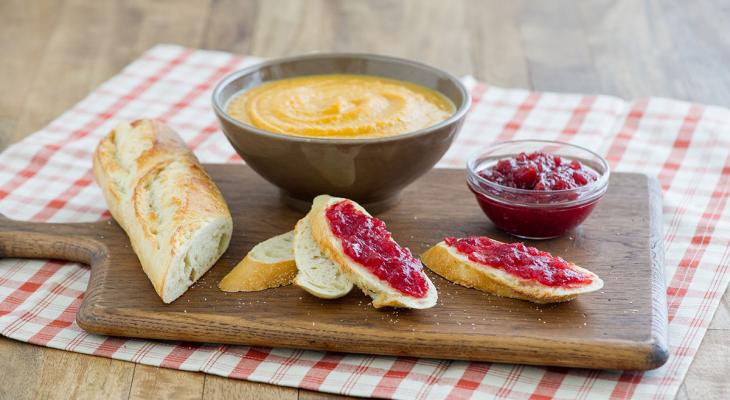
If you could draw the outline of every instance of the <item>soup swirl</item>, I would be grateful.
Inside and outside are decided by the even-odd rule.
[[[234,118],[260,129],[287,135],[323,138],[372,138],[392,136],[414,131],[431,126],[448,118],[456,111],[453,103],[440,93],[420,85],[404,81],[364,75],[329,74],[298,77],[267,82],[235,96],[227,106],[227,113]]]

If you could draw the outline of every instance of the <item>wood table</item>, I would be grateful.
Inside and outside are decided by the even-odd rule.
[[[720,0],[690,2],[681,0],[507,1],[384,0],[380,1],[236,1],[224,0],[170,1],[2,0],[0,6],[0,149],[39,129],[153,45],[162,42],[272,57],[318,50],[376,52],[424,61],[458,74],[471,74],[494,85],[556,91],[611,94],[627,98],[652,95],[730,106],[730,9]],[[45,348],[0,338],[0,398],[83,398],[136,399],[170,397],[185,399],[273,398],[278,399],[338,398],[313,392],[159,368]],[[679,393],[679,399],[730,399],[730,362],[730,293],[726,293]]]

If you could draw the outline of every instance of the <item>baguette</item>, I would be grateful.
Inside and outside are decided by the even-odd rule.
[[[155,120],[139,120],[129,123],[124,121],[102,139],[95,151],[93,159],[93,174],[102,190],[111,214],[128,235],[130,242],[155,290],[164,303],[170,303],[180,296],[212,266],[228,247],[232,232],[232,218],[221,193],[179,136],[167,126]]]
[[[294,283],[314,296],[327,299],[332,299],[345,296],[351,291],[353,284],[341,271],[339,266],[323,253],[317,242],[313,238],[309,216],[306,216],[296,223],[294,239],[294,255],[298,271]]]
[[[482,291],[500,296],[530,301],[536,303],[551,303],[569,301],[581,294],[597,291],[603,287],[603,281],[595,274],[574,264],[570,264],[571,268],[589,275],[592,283],[573,287],[557,287],[545,285],[535,280],[528,280],[509,273],[498,268],[474,262],[451,246],[442,241],[429,249],[421,257],[422,261],[431,270],[448,280],[466,287],[475,288]]]
[[[352,282],[373,299],[372,303],[375,308],[386,307],[399,307],[419,309],[434,307],[438,297],[435,287],[421,268],[420,272],[427,286],[425,295],[421,298],[407,295],[373,273],[366,267],[347,255],[340,239],[333,234],[326,216],[326,212],[330,206],[345,201],[351,202],[357,211],[369,216],[366,210],[356,203],[346,199],[320,195],[314,199],[313,205],[309,215],[313,236],[324,254],[337,263],[348,278]]]
[[[291,284],[294,277],[297,273],[297,269],[292,248],[293,244],[294,231],[289,232],[276,236],[258,244],[245,256],[243,260],[224,277],[219,284],[219,288],[224,292],[253,291],[258,291]]]

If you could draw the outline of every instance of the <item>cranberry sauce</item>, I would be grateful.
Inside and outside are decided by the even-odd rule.
[[[530,153],[522,152],[511,158],[501,159],[486,167],[472,170],[473,177],[468,180],[469,187],[475,195],[480,207],[496,226],[507,232],[520,237],[534,239],[544,239],[557,237],[574,228],[584,221],[592,211],[605,192],[606,186],[594,187],[600,176],[597,171],[577,160],[565,159],[557,155],[540,151]]]
[[[558,203],[553,207],[532,207],[520,204],[513,204],[503,201],[496,201],[491,197],[477,191],[470,186],[470,188],[475,195],[480,208],[495,225],[508,233],[521,237],[535,239],[543,239],[561,236],[567,231],[576,227],[588,217],[601,198],[585,203],[562,208]]]
[[[346,254],[376,276],[404,294],[418,298],[426,297],[428,286],[421,262],[413,257],[409,250],[400,246],[391,239],[391,234],[387,231],[385,223],[360,211],[347,199],[327,207],[326,216],[332,233],[339,239]]]
[[[595,171],[585,168],[578,160],[562,160],[560,156],[542,152],[536,151],[529,154],[522,152],[513,158],[500,160],[493,166],[479,172],[480,176],[492,182],[512,188],[543,191],[573,189],[587,184],[596,181],[598,177]]]
[[[572,268],[571,264],[559,257],[554,257],[550,253],[526,246],[522,243],[503,243],[484,237],[475,236],[458,239],[451,237],[445,238],[445,243],[467,257],[473,262],[501,270],[523,279],[536,281],[544,285],[554,287],[573,287],[592,283],[592,279],[590,275]]]

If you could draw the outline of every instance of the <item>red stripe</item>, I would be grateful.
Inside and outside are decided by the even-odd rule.
[[[241,355],[239,362],[233,369],[229,375],[231,377],[241,379],[247,379],[269,355],[271,349],[257,348],[252,347],[247,350],[246,354]]]
[[[585,119],[586,115],[590,113],[592,105],[595,103],[596,97],[594,96],[583,96],[577,107],[573,110],[570,118],[568,122],[561,132],[557,140],[560,141],[568,141],[578,133]]]
[[[279,381],[286,376],[286,373],[292,365],[297,363],[305,351],[296,349],[289,353],[289,354],[286,358],[282,358],[276,361],[279,365],[277,369],[274,373],[270,379],[270,383],[278,384]]]
[[[115,337],[107,337],[97,348],[93,353],[93,355],[101,356],[111,358],[116,351],[126,343],[127,339]]]
[[[73,324],[76,314],[85,293],[82,292],[70,303],[58,317],[47,324],[28,340],[30,342],[38,345],[45,346],[59,333]]]
[[[372,392],[372,397],[380,397],[387,398],[391,397],[398,387],[408,375],[414,366],[417,360],[413,358],[402,357],[398,357],[391,367],[389,369],[382,377]]]
[[[532,400],[545,400],[552,399],[560,386],[569,370],[565,368],[546,368],[542,377],[529,399]]]
[[[201,347],[201,343],[185,343],[176,345],[174,349],[163,359],[160,365],[162,367],[168,368],[179,369],[182,364],[193,354]]]
[[[685,117],[673,144],[672,149],[658,176],[664,191],[667,191],[671,185],[672,181],[684,159],[691,142],[693,135],[698,123],[702,116],[703,108],[695,104],[692,104]]]
[[[536,92],[530,92],[523,102],[518,106],[516,111],[513,116],[504,126],[502,132],[498,135],[497,140],[498,141],[510,140],[521,128],[525,121],[540,99],[541,94]]]
[[[373,376],[378,373],[369,371],[370,366],[373,362],[377,356],[369,355],[371,356],[363,356],[363,358],[359,365],[355,368],[342,386],[341,393],[350,393],[356,383],[361,376],[366,376],[368,375]]]
[[[68,201],[69,201],[85,188],[89,186],[93,181],[93,175],[91,170],[88,170],[82,177],[74,181],[71,186],[70,186],[55,199],[49,201],[43,209],[34,215],[31,219],[37,221],[47,221],[61,209],[65,207]]]
[[[27,260],[21,259],[16,259],[12,266],[3,271],[0,277],[0,286],[5,287],[12,285],[6,285],[16,273],[21,270],[23,266],[27,263]]]
[[[502,386],[495,395],[495,397],[502,398],[509,398],[510,394],[512,393],[512,389],[519,378],[524,368],[524,365],[514,365],[511,369],[505,381]]]
[[[664,233],[665,245],[671,244],[674,240],[683,219],[685,213],[692,197],[694,197],[699,185],[695,184],[683,192],[683,197],[676,208],[669,224]],[[696,173],[691,181],[693,182],[697,179],[706,175],[709,168],[708,168],[707,164],[703,164],[702,167],[696,168],[689,168],[685,165],[683,169]],[[717,144],[717,140],[713,140],[706,145],[711,149],[711,153]],[[697,173],[701,176],[696,177]]]
[[[615,387],[610,396],[610,399],[613,400],[628,399],[632,397],[637,385],[641,380],[643,373],[637,372],[624,372],[619,378]]]
[[[142,361],[151,350],[156,346],[154,342],[149,341],[144,343],[141,347],[137,349],[131,357],[130,360],[132,362],[138,363]]]
[[[645,113],[648,103],[648,99],[643,99],[635,102],[627,115],[626,115],[624,124],[620,131],[615,136],[606,156],[606,160],[608,161],[612,168],[615,168],[621,160],[626,150],[628,143],[632,138],[638,129],[641,120]]]
[[[332,371],[338,367],[340,362],[344,357],[345,355],[341,353],[326,353],[322,358],[309,368],[309,370],[300,382],[303,387],[312,390],[318,390]]]
[[[40,269],[31,276],[26,283],[17,288],[0,303],[0,317],[4,316],[12,312],[40,287],[52,276],[58,271],[59,267],[65,265],[65,263],[54,261],[48,261],[42,265]]]
[[[471,95],[472,99],[471,106],[473,107],[480,102],[482,96],[486,93],[488,89],[487,85],[481,82],[477,82],[472,90]]]
[[[483,363],[472,362],[468,366],[460,378],[452,388],[447,398],[466,398],[471,396],[475,390],[477,390],[480,386],[482,381],[488,372],[491,366],[489,363]]]
[[[27,311],[5,328],[3,332],[4,335],[10,336],[22,328],[27,323],[31,321],[48,321],[48,319],[41,317],[40,313],[52,304],[58,296],[74,297],[78,296],[80,292],[69,287],[75,280],[76,282],[85,271],[79,267],[68,274],[59,282],[53,284],[45,295]],[[60,263],[58,265],[64,265]]]
[[[696,228],[691,243],[680,261],[677,269],[667,290],[669,302],[669,322],[673,320],[689,285],[692,280],[716,227],[721,215],[721,211],[725,208],[728,196],[730,196],[730,153],[725,161],[723,171],[703,214],[702,219]]]
[[[107,120],[111,118],[127,104],[143,93],[163,76],[185,60],[191,53],[191,49],[186,49],[169,62],[154,75],[150,76],[128,93],[120,98],[103,113],[99,113],[96,118],[93,119],[80,129],[76,130],[67,138],[58,142],[44,145],[42,149],[32,158],[29,164],[9,181],[0,188],[0,201],[4,198],[11,192],[19,187],[29,179],[35,176],[48,162],[51,156],[64,145],[80,139],[88,135]]]
[[[226,63],[215,69],[213,73],[204,82],[197,85],[180,100],[174,104],[172,106],[167,112],[158,117],[159,120],[166,122],[173,116],[182,110],[189,107],[199,96],[205,92],[222,77],[233,69],[242,59],[238,57],[231,56],[230,60]]]

